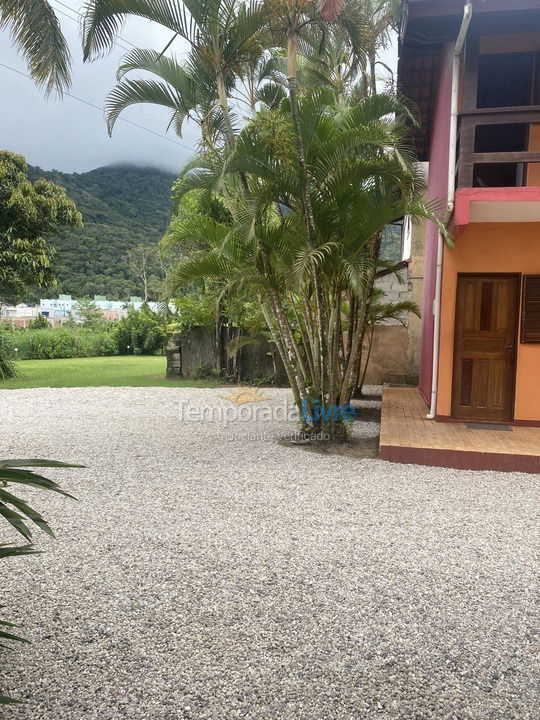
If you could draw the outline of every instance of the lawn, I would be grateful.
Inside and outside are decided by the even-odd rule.
[[[168,379],[165,375],[167,359],[163,356],[115,356],[111,357],[78,358],[45,360],[25,360],[16,363],[20,375],[12,380],[0,381],[0,389],[15,389],[41,387],[77,387],[100,386],[134,386],[214,387],[217,383],[211,380],[177,379]]]

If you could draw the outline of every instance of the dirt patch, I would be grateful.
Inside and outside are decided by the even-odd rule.
[[[325,443],[309,440],[301,443],[297,440],[293,440],[289,437],[278,440],[278,444],[283,446],[321,454],[334,455],[348,457],[358,459],[373,459],[378,457],[379,441],[378,435],[369,437],[355,438],[345,443]]]

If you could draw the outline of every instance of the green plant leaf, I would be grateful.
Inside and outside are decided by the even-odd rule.
[[[12,459],[10,460],[0,460],[0,468],[38,467],[52,467],[75,468],[83,468],[87,466],[76,464],[72,464],[46,459]]]

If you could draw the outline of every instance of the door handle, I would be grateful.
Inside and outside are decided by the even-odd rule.
[[[513,351],[514,349],[514,345],[512,344],[508,345],[506,345],[505,349],[508,350],[509,350]]]

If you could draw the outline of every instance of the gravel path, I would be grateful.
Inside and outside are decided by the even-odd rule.
[[[78,503],[40,493],[31,497],[57,531],[58,540],[38,539],[45,555],[11,561],[2,563],[0,579],[2,614],[22,623],[34,643],[0,655],[0,688],[29,700],[25,707],[3,710],[6,720],[208,720],[362,720],[366,718],[508,720],[540,719],[539,576],[539,480],[538,476],[434,469],[311,453],[277,444],[271,439],[241,439],[242,433],[264,431],[282,436],[290,426],[287,422],[236,423],[226,429],[216,423],[179,422],[178,402],[228,404],[213,390],[154,388],[92,388],[1,391],[2,456],[45,456],[87,464],[88,470],[53,473],[80,499]],[[270,405],[279,405],[288,393],[269,389]]]

